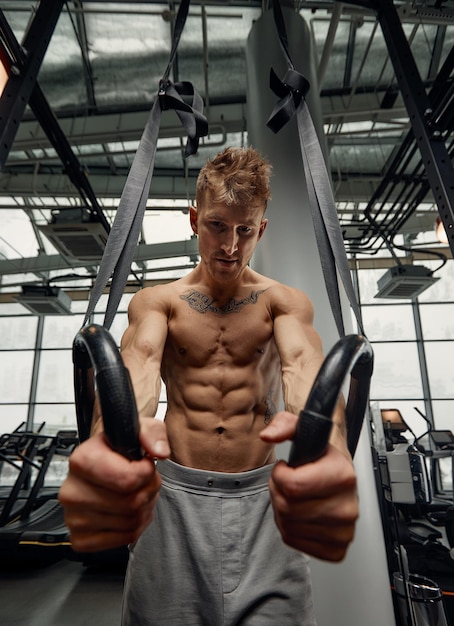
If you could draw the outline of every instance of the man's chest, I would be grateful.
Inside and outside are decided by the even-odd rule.
[[[249,306],[235,306],[234,302],[229,309],[221,310],[208,306],[192,306],[183,299],[173,311],[169,320],[166,350],[167,355],[178,359],[182,359],[191,364],[207,365],[211,361],[230,360],[234,362],[250,361],[265,354],[273,341],[273,324],[267,307],[257,301]]]

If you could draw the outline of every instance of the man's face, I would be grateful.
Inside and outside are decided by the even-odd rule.
[[[221,203],[211,203],[206,199],[202,206],[197,209],[191,207],[190,214],[191,226],[195,234],[199,235],[199,251],[202,263],[216,282],[231,282],[238,278],[249,262],[257,244],[264,232],[267,222],[263,217],[264,205],[228,206]]]

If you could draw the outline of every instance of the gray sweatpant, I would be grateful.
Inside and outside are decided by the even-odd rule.
[[[232,474],[196,470],[178,465],[169,460],[157,463],[163,482],[153,521],[131,548],[125,585],[122,626],[315,626],[308,561],[307,557],[285,545],[274,522],[268,487],[268,481],[272,465],[247,472]]]

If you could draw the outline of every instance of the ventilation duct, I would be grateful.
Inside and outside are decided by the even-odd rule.
[[[39,229],[55,247],[61,254],[72,259],[87,261],[95,261],[101,259],[108,237],[108,232],[102,223],[94,220],[90,214],[81,212],[80,210],[66,210],[60,212],[54,216],[52,221],[48,224],[38,226]]]
[[[405,265],[400,265],[391,268],[379,279],[377,285],[379,290],[374,298],[407,299],[414,299],[421,293],[436,282],[439,278],[433,277],[431,270],[423,266]]]
[[[22,286],[22,293],[16,300],[35,315],[66,315],[71,313],[71,298],[62,290],[56,287],[32,285]]]

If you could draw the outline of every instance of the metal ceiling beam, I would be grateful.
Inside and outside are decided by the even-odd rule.
[[[8,69],[9,77],[0,101],[0,118],[2,122],[0,132],[0,171],[2,170],[7,158],[31,94],[36,84],[38,74],[46,51],[63,6],[63,0],[56,0],[52,2],[40,2],[38,8],[25,36],[22,46],[19,46],[2,10],[0,10],[0,22],[1,44],[11,60],[11,65]]]
[[[401,91],[406,105],[416,141],[420,151],[431,189],[447,234],[451,251],[454,251],[454,170],[446,147],[437,126],[432,124],[432,109],[426,93],[415,61],[401,24],[398,13],[392,0],[381,0],[375,3],[377,14],[390,55]]]
[[[68,140],[59,125],[45,97],[38,84],[37,84],[32,94],[30,104],[36,116],[46,133],[52,146],[53,146],[57,153],[61,162],[63,171],[74,186],[78,197],[98,216],[100,221],[108,232],[110,231],[110,225],[106,219],[98,202],[96,196],[88,179],[86,170],[81,164],[73,152]]]
[[[149,110],[134,112],[108,113],[99,115],[59,118],[58,122],[62,131],[73,146],[120,142],[138,141],[147,122]],[[406,108],[399,100],[392,109],[381,109],[380,104],[385,91],[370,93],[356,93],[349,98],[349,106],[345,106],[345,100],[342,96],[330,95],[321,98],[323,119],[325,123],[370,121],[372,119],[376,122],[387,122],[407,116]],[[210,106],[210,134],[223,132],[230,133],[246,131],[246,120],[245,105],[241,103]],[[49,140],[39,123],[34,120],[24,120],[19,127],[14,144],[14,151],[24,151],[51,147]],[[164,138],[184,136],[185,132],[173,111],[167,111],[162,117],[158,136]],[[14,162],[7,164],[13,166]]]
[[[446,35],[447,25],[437,27],[436,35],[434,40],[431,58],[427,78],[431,80],[435,79],[438,73]]]
[[[319,89],[321,90],[327,67],[333,50],[336,33],[341,18],[344,5],[342,2],[336,2],[333,11],[330,21],[328,32],[317,72],[317,80]]]
[[[77,192],[69,183],[68,177],[59,171],[48,173],[26,173],[4,174],[0,179],[0,195],[6,196],[51,197],[67,198],[76,196]],[[151,186],[150,197],[158,199],[185,199],[194,197],[195,187],[195,177],[185,180],[183,171],[177,172],[173,175],[161,175],[155,170]],[[126,181],[127,173],[124,169],[116,176],[112,176],[107,169],[101,173],[90,172],[90,183],[94,192],[98,198],[120,198]],[[45,206],[36,205],[37,210]]]
[[[83,4],[81,0],[73,0],[74,7],[76,15],[76,20],[77,26],[73,23],[72,13],[69,9],[69,5],[67,5],[68,13],[73,24],[75,32],[81,51],[85,85],[87,96],[87,101],[90,107],[95,107],[96,105],[95,93],[93,81],[93,74],[90,61],[88,41],[85,22],[84,9]]]
[[[96,266],[98,263],[72,259],[68,260],[59,255],[41,255],[36,257],[9,259],[4,259],[0,260],[0,275],[23,274],[45,272],[79,267]],[[198,240],[194,237],[188,240],[155,244],[138,244],[134,260],[137,262],[152,260],[187,256],[195,258],[198,254]]]
[[[344,88],[349,88],[352,83],[352,73],[353,61],[355,53],[356,43],[356,35],[358,26],[358,22],[355,20],[350,20],[349,33],[346,53],[344,70],[343,83]]]
[[[137,113],[130,113],[127,120],[123,115],[99,116],[61,119],[60,123],[64,133],[72,145],[101,144],[136,140],[140,137],[148,115],[148,111]],[[342,95],[331,95],[321,98],[325,122],[332,123],[366,120],[392,122],[399,117],[407,117],[407,109],[396,104],[391,110],[380,109],[381,94],[356,93],[347,107],[342,103]],[[6,194],[15,188],[17,195],[54,195],[63,197],[74,196],[77,192],[68,182],[56,164],[52,171],[47,161],[41,171],[37,168],[36,175],[24,175],[25,169],[16,168],[14,162],[9,162],[10,169],[0,182],[0,196],[5,183]],[[351,172],[340,173],[341,181],[333,177],[336,187],[336,200],[364,201],[370,198],[380,178],[371,176],[356,176]],[[189,182],[184,180],[182,170],[176,169],[172,174],[156,172],[150,196],[157,198],[186,198],[193,193],[193,174],[191,170]],[[119,168],[116,176],[107,176],[108,168],[97,170],[90,168],[89,177],[97,196],[120,197],[126,175],[125,169]],[[15,142],[14,147],[30,150],[51,145],[41,129],[36,133],[37,124],[24,122],[19,129],[18,136],[24,130],[23,143]],[[217,110],[214,121],[232,129],[245,129],[245,119],[243,105],[239,104],[237,113],[230,118],[226,112],[231,111],[231,106],[209,107]],[[161,136],[175,137],[182,135],[181,125],[176,133],[177,123],[165,114],[162,121],[168,123]],[[376,14],[371,8],[379,3],[359,3],[368,6],[364,13]],[[252,6],[247,2],[239,2],[237,6]],[[304,3],[305,10],[316,3]],[[319,8],[327,9],[328,3],[323,2]],[[342,3],[330,3],[333,9]],[[91,124],[91,136],[85,133]],[[351,12],[351,7],[346,7],[346,13]],[[398,121],[395,128],[399,129]]]
[[[68,178],[62,173],[45,174],[21,173],[13,175],[3,175],[0,179],[0,216],[2,208],[2,196],[42,197],[44,203],[46,198],[67,198],[76,193],[68,184]],[[382,175],[369,175],[351,172],[345,179],[340,179],[333,173],[335,197],[338,202],[344,201],[353,202],[368,202],[382,180]],[[195,187],[196,179],[195,172],[185,180],[183,171],[171,175],[161,175],[159,170],[155,170],[151,186],[149,197],[153,199],[177,199],[192,200],[195,196]],[[127,172],[118,172],[118,176],[112,176],[107,170],[103,173],[90,172],[90,181],[93,189],[99,199],[106,198],[120,198],[126,180]],[[52,204],[48,206],[36,204],[36,209],[55,208]],[[11,208],[11,204],[5,204],[4,208]],[[432,196],[427,200],[433,202]]]
[[[65,118],[59,118],[59,124],[63,132],[72,145],[88,145],[92,144],[136,141],[140,139],[150,114],[149,110],[133,112],[123,112]],[[246,128],[246,113],[244,104],[239,103],[224,105],[210,105],[210,133],[229,132],[243,132]],[[34,120],[24,120],[18,130],[14,146],[15,150],[27,150],[50,147],[49,142],[39,123]],[[160,123],[159,136],[163,138],[176,137],[186,137],[186,132],[172,109],[163,113]]]
[[[46,49],[62,8],[62,0],[54,2],[41,2],[21,47],[0,10],[0,22],[2,35],[14,63],[11,74],[0,102],[0,113],[4,113],[6,122],[0,137],[0,169],[5,170],[5,162],[9,153],[26,105],[29,104],[49,142],[55,149],[61,161],[64,171],[70,179],[82,201],[95,213],[108,232],[110,227],[97,201],[84,170],[81,166],[48,103],[37,81],[37,74]],[[15,116],[22,111],[18,120]],[[3,112],[3,105],[7,110]],[[8,102],[11,98],[12,105]]]
[[[64,292],[70,297],[72,301],[88,301],[91,294],[91,289],[85,288],[79,288],[77,289],[73,287],[68,288],[64,287]],[[175,278],[160,278],[158,279],[148,278],[142,281],[142,288],[150,287],[162,284],[166,284],[170,282],[174,282]],[[0,303],[16,303],[18,298],[19,292],[14,290],[6,292],[0,292]],[[188,264],[186,265],[163,268],[159,271],[168,271],[189,270],[194,267]],[[128,283],[124,289],[124,293],[135,293],[138,289],[137,284]],[[103,293],[106,294],[110,293],[110,286],[107,286]],[[64,282],[56,280],[52,282],[60,284]],[[26,314],[24,309],[24,315],[29,315],[29,312]]]

